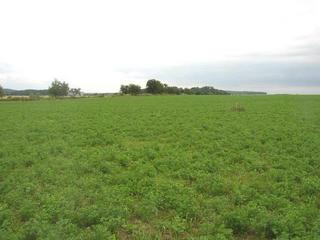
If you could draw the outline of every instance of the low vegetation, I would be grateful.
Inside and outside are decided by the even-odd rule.
[[[84,98],[52,101],[0,102],[0,239],[320,239],[320,134],[319,130],[320,116],[320,96],[144,96],[138,97],[124,96],[122,97]],[[229,111],[237,103],[246,111]]]

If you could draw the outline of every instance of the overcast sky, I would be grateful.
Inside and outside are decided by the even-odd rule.
[[[257,90],[272,93],[320,93],[320,0],[189,0],[116,0],[112,1],[100,0],[0,0],[0,84],[7,88],[21,89],[30,88],[40,89],[46,88],[54,78],[68,82],[71,87],[79,87],[88,92],[111,92],[118,91],[121,84],[132,83],[144,85],[147,79],[154,78],[159,79],[172,85],[183,86],[199,86],[210,85],[217,88],[233,90]]]

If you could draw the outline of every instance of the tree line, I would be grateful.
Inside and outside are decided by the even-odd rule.
[[[81,94],[81,89],[79,88],[70,88],[68,83],[59,81],[60,80],[54,79],[51,84],[48,88],[47,90],[35,90],[31,89],[23,90],[13,90],[7,89],[5,90],[0,84],[0,97],[2,97],[6,95],[13,95],[18,96],[16,95],[26,96],[47,95],[54,97],[67,96],[80,96]]]
[[[225,91],[217,89],[211,86],[200,87],[184,88],[173,86],[169,86],[156,79],[151,79],[147,81],[145,90],[144,88],[143,90],[140,85],[133,84],[125,85],[121,85],[120,89],[120,93],[123,94],[137,95],[146,93],[151,94],[171,94],[178,95],[182,94],[193,95],[229,95],[229,93]]]
[[[154,79],[149,79],[146,84],[146,88],[142,89],[140,85],[133,84],[125,85],[121,85],[120,90],[120,94],[138,95],[147,93],[148,94],[171,94],[178,95],[182,94],[193,95],[228,95],[229,93],[225,91],[217,89],[211,86],[200,87],[184,88],[174,86],[170,86],[158,80]],[[36,95],[40,93],[54,97],[71,96],[81,96],[81,88],[70,88],[68,83],[59,81],[60,80],[55,79],[48,88],[48,90],[25,90],[17,91],[22,95]],[[0,84],[0,97],[2,97],[6,94],[3,88]]]

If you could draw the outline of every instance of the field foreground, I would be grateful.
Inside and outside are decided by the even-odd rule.
[[[320,96],[146,96],[142,97],[115,97],[67,100],[46,100],[27,102],[0,102],[0,239],[276,239],[320,239]],[[230,109],[238,102],[246,110],[240,113]]]

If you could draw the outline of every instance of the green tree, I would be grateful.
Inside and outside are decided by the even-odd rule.
[[[155,94],[159,94],[163,93],[165,88],[163,84],[159,81],[155,79],[150,79],[149,81],[148,79],[146,86],[146,90],[148,93]]]
[[[127,85],[121,85],[120,90],[121,93],[124,94],[129,94],[129,86]]]
[[[128,84],[130,85],[121,85],[120,90],[121,93],[124,94],[138,95],[139,94],[142,92],[141,86],[133,84]]]
[[[67,96],[69,91],[69,85],[65,82],[61,82],[56,79],[51,83],[51,85],[48,89],[48,94],[51,96],[57,97],[58,96]]]
[[[3,97],[5,94],[3,87],[0,85],[0,97]]]
[[[141,93],[141,87],[138,85],[133,84],[129,84],[128,89],[128,93],[132,95],[137,95]]]
[[[78,96],[76,95],[80,96],[81,94],[81,88],[71,88],[69,91],[69,93],[73,96]]]
[[[177,87],[174,86],[170,87],[172,86],[167,86],[165,89],[165,93],[170,94],[174,94],[178,95],[181,94],[183,90]]]

